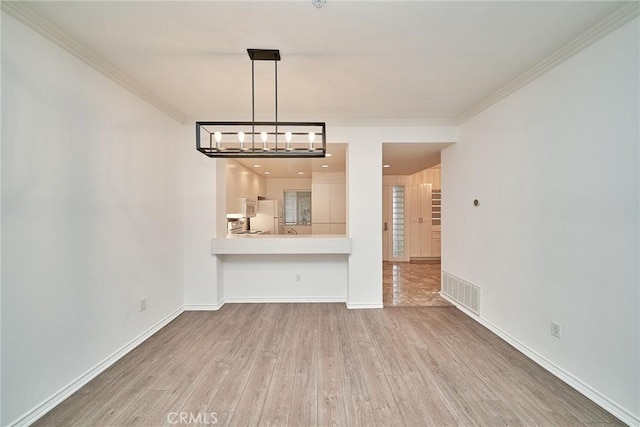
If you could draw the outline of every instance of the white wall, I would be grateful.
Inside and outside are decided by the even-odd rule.
[[[2,355],[2,425],[15,421],[165,318],[176,313],[182,304],[181,242],[178,146],[183,143],[177,123],[6,15],[2,14]],[[139,299],[147,298],[147,310],[139,313]]]
[[[352,252],[348,257],[346,271],[339,261],[323,259],[325,269],[323,273],[335,278],[336,284],[341,285],[339,277],[346,274],[347,280],[347,294],[346,299],[348,308],[369,308],[382,307],[382,143],[394,142],[409,143],[432,143],[455,142],[458,137],[457,128],[452,126],[396,127],[331,126],[330,142],[348,143],[347,156],[347,194],[348,234],[352,241]],[[291,277],[295,276],[294,269],[300,261],[290,262],[271,262],[263,264],[259,262],[260,256],[253,260],[260,269],[260,275],[246,269],[247,265],[235,257],[225,257],[224,268],[220,270],[224,277],[224,299],[247,298],[252,294],[247,291],[246,285],[252,277],[263,276],[268,277],[270,281],[281,279],[287,281],[283,286],[292,291],[306,291],[290,284]],[[264,299],[271,299],[278,292],[269,290],[265,292]],[[227,259],[235,263],[227,269]],[[312,282],[310,289],[316,290],[316,282]],[[337,289],[334,296],[341,298]]]
[[[3,318],[2,311],[2,243],[2,214],[1,203],[0,205],[0,426],[2,423],[2,401],[3,403],[1,382],[2,376],[2,341],[1,339],[2,323],[1,319]],[[2,183],[2,154],[1,143],[2,139],[0,134],[0,193],[1,195]],[[2,84],[0,84],[0,112],[2,108]],[[0,114],[0,133],[2,128],[2,114]],[[2,80],[2,67],[0,67],[0,83]],[[2,33],[0,30],[0,47],[2,44]],[[0,52],[1,54],[1,47]]]
[[[226,235],[226,160],[209,158],[195,150],[193,126],[183,126],[183,140],[189,141],[182,146],[182,202],[183,236],[182,246],[184,298],[185,308],[189,310],[210,309],[218,309],[223,299],[222,281],[217,279],[221,271],[218,259],[211,255],[211,239],[218,236],[222,237]]]
[[[348,234],[352,241],[352,252],[349,257],[348,272],[348,288],[347,307],[352,308],[363,308],[382,307],[382,143],[437,143],[456,142],[458,138],[457,128],[452,126],[396,127],[363,127],[331,126],[330,142],[348,143],[347,158],[347,190]]]
[[[640,414],[639,221],[639,23],[638,18],[463,124],[459,143],[442,151],[443,224],[443,270],[482,287],[481,317],[579,382],[597,391],[601,404],[607,405],[637,422]],[[550,336],[550,321],[561,324],[562,339]],[[479,208],[471,205],[474,198],[481,200]]]
[[[249,197],[256,199],[260,196],[264,197],[267,193],[267,186],[266,179],[240,163],[232,159],[226,159],[226,181],[227,185],[226,190],[227,213],[242,213],[242,207],[241,198]]]
[[[345,302],[347,294],[347,257],[342,255],[225,255],[223,260],[224,266],[224,293],[226,302]]]

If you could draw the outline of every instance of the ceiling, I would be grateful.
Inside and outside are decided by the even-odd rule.
[[[278,178],[311,178],[313,173],[338,172],[344,173],[346,166],[346,158],[347,144],[343,143],[331,143],[327,145],[328,158],[298,158],[288,159],[274,158],[232,159],[259,174],[264,176],[269,179]]]
[[[266,158],[254,159],[233,159],[255,172],[268,178],[311,178],[313,173],[337,172],[346,172],[346,156],[348,145],[344,143],[329,143],[327,147],[328,158],[310,158],[288,159],[270,159]],[[383,152],[383,175],[411,175],[420,171],[440,164],[440,151],[453,143],[383,143]]]
[[[475,106],[609,15],[625,3],[612,1],[354,1],[330,0],[319,10],[310,0],[286,1],[31,1],[22,4],[68,35],[71,39],[173,112],[172,116],[185,123],[201,120],[251,120],[251,65],[246,48],[280,48],[282,59],[278,65],[278,104],[280,120],[327,121],[330,135],[330,124],[393,123],[407,124],[455,123]],[[256,120],[273,120],[273,76],[272,63],[256,63]]]
[[[427,144],[405,143],[383,143],[383,175],[410,175],[425,169],[433,167],[440,164],[440,151],[453,143],[431,143]]]

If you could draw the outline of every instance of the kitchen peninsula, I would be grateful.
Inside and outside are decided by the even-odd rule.
[[[351,238],[345,235],[249,235],[243,234],[211,239],[211,251],[218,261],[220,276],[223,288],[224,301],[228,303],[241,302],[346,302],[348,285],[348,258],[351,252]]]

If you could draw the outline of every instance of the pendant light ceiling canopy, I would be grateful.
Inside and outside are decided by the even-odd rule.
[[[252,121],[234,122],[196,121],[196,149],[209,157],[263,158],[268,157],[279,157],[283,158],[294,157],[326,157],[326,126],[324,122],[278,122],[277,63],[281,60],[279,49],[246,49],[251,60],[252,72]],[[275,120],[271,122],[261,121],[255,121],[255,76],[254,61],[273,61],[275,69]]]

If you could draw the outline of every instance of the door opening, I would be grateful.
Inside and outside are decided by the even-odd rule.
[[[441,218],[440,150],[450,144],[383,143],[383,154],[382,230],[383,258],[383,302],[385,306],[452,306],[440,296],[441,278],[440,246],[441,242],[441,222],[447,218]]]

